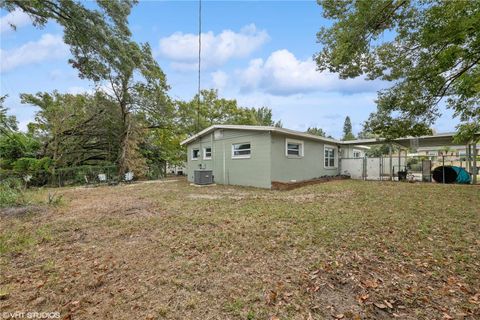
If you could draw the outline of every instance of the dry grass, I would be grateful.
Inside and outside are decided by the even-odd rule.
[[[67,319],[286,319],[389,319],[395,317],[405,319],[480,318],[480,239],[480,188],[468,186],[349,181],[337,181],[289,191],[273,191],[222,186],[200,188],[178,181],[110,187],[59,189],[56,194],[63,196],[61,205],[18,215],[0,215],[0,312],[22,311],[59,311]],[[29,195],[37,199],[47,199],[48,189]]]

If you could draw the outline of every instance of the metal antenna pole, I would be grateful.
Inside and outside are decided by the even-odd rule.
[[[200,105],[201,83],[201,39],[202,23],[201,19],[202,7],[202,2],[203,1],[199,0],[198,15],[199,13],[198,22],[198,88],[197,93],[198,97],[197,102],[197,132],[199,131],[200,125]]]

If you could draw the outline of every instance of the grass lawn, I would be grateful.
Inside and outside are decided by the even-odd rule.
[[[480,188],[475,186],[352,181],[347,180],[326,183],[288,191],[274,191],[227,186],[195,187],[184,181],[157,182],[111,187],[55,189],[63,197],[58,206],[32,206],[29,213],[6,209],[0,215],[0,312],[25,311],[59,311],[65,319],[381,319],[480,319]],[[48,190],[42,190],[29,195],[45,201]]]

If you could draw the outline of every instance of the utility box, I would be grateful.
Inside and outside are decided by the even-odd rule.
[[[200,185],[204,185],[213,184],[214,180],[213,179],[213,174],[212,170],[194,170],[194,183]]]

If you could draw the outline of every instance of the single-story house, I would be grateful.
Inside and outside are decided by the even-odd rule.
[[[211,170],[215,183],[271,188],[272,181],[285,182],[295,182],[312,179],[324,176],[336,176],[342,172],[339,163],[339,152],[342,158],[363,158],[368,147],[358,145],[347,144],[339,140],[317,136],[302,132],[276,127],[236,125],[214,125],[181,142],[187,146],[187,176],[189,181],[194,182],[195,171],[202,170]]]

